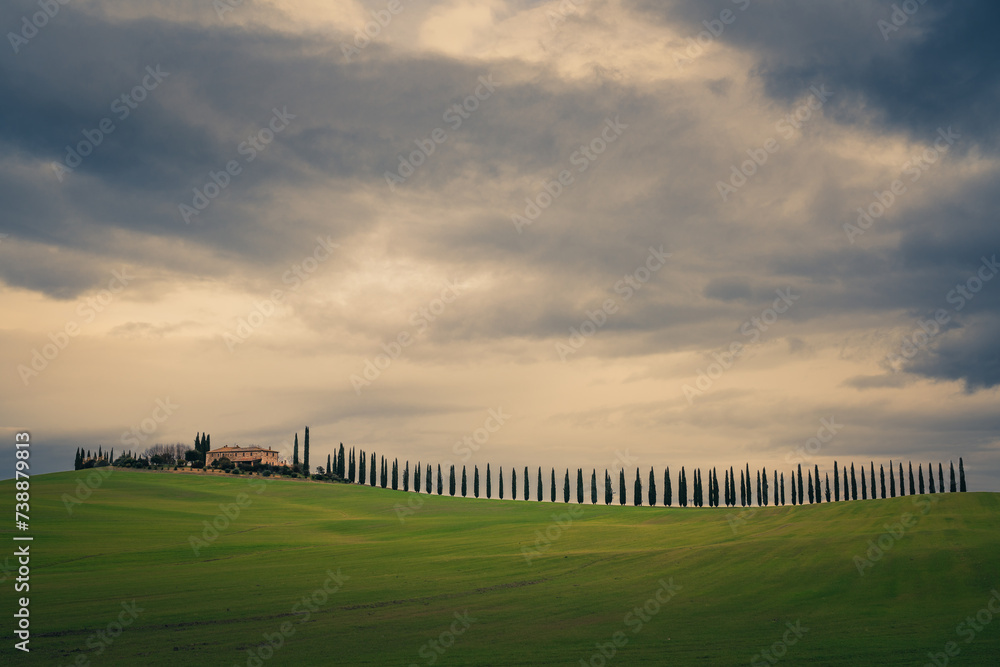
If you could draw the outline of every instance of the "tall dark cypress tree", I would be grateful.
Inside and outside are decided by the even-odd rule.
[[[736,500],[735,493],[735,479],[734,472],[731,466],[729,471],[730,485],[730,502],[733,507],[735,507]]]
[[[433,472],[431,464],[428,464],[426,469],[425,480],[425,489],[427,494],[430,495],[433,493]]]
[[[563,491],[564,503],[569,503],[570,497],[570,485],[568,467],[565,474],[564,483],[564,487]]]
[[[669,473],[669,467],[665,468],[664,483],[664,503],[667,507],[672,505],[672,492],[671,481]]]
[[[939,486],[938,484],[939,493],[945,493],[945,485],[944,481],[943,468],[941,463],[939,462],[938,476]]]
[[[550,501],[555,504],[556,500],[556,493],[557,495],[556,486],[556,480],[554,470],[554,468],[551,469],[550,490]]]
[[[619,486],[619,499],[620,505],[626,505],[626,492],[624,471],[622,468],[620,471]],[[954,481],[954,474],[952,478]]]
[[[746,487],[744,477],[744,473],[742,469],[741,470],[740,495],[740,500],[742,508],[747,506],[746,498],[747,500]]]
[[[865,473],[864,469],[862,468],[860,476],[861,484],[862,500],[867,500],[867,489]]]
[[[685,468],[682,466],[679,477],[678,484],[678,505],[681,507],[687,507],[687,485]]]
[[[764,506],[768,506],[768,482],[766,468],[762,472],[762,477],[761,484],[762,488],[761,493],[761,498]]]
[[[392,490],[398,490],[398,459],[394,459],[392,466]]]
[[[804,497],[803,478],[801,472],[801,464],[798,464],[798,498],[800,504],[804,504]]]
[[[596,469],[592,469],[591,490],[591,503],[596,505],[597,499],[597,488]]]
[[[849,500],[849,486],[847,473],[847,469],[845,466],[842,470],[843,479],[844,497],[845,501]]]
[[[964,467],[964,463],[962,457],[960,457],[959,474],[959,492],[967,492],[967,488]]]
[[[656,495],[655,478],[653,468],[651,467],[649,475],[648,490],[648,504],[652,507],[656,505]]]
[[[440,464],[437,464],[437,495],[442,496],[444,491],[443,481],[443,477]]]
[[[537,502],[542,502],[544,494],[541,468],[539,466],[538,471],[536,497]]]
[[[492,489],[491,478],[490,465],[488,462],[487,466],[486,477],[486,498],[490,500],[492,493]]]
[[[332,474],[331,459],[331,457],[328,453],[328,456],[326,468],[326,473],[328,476]]]
[[[478,469],[478,465],[474,466],[474,471],[473,490],[475,498],[479,498],[480,494],[480,481]]]
[[[922,468],[922,464],[918,463],[918,484],[919,492],[922,496],[925,492],[925,487],[924,476]]]
[[[639,470],[637,467],[636,474],[634,483],[634,487],[633,500],[634,506],[640,506],[642,502],[642,488],[640,478]]]
[[[703,490],[701,473],[700,468],[694,470],[694,501],[693,503],[695,507],[703,507]]]
[[[812,472],[807,470],[808,482],[808,493],[809,503],[812,504],[814,503],[814,488],[812,480]]]
[[[857,500],[857,482],[855,472],[855,468],[853,462],[851,464],[851,477],[850,481],[851,485],[851,500]]]
[[[840,489],[839,472],[838,463],[835,459],[834,464],[834,497],[835,501],[840,501]]]
[[[528,467],[525,465],[524,472],[523,498],[526,502],[530,500],[530,481]]]
[[[310,474],[309,439],[309,429],[306,425],[305,430],[303,448],[303,466],[306,473],[308,476]]]
[[[503,477],[502,466],[500,466],[498,474],[498,497],[500,500],[504,500],[504,490]]]
[[[830,503],[831,499],[830,483],[829,476],[828,472],[825,476],[825,492],[826,502]]]
[[[934,494],[936,491],[934,477],[933,467],[931,463],[929,463],[928,468],[928,473],[929,493]]]
[[[388,484],[388,466],[387,461],[383,456],[381,459],[381,478],[380,482],[381,488],[387,488]]]
[[[870,461],[870,483],[871,495],[872,499],[876,499],[876,481],[873,461]]]
[[[758,508],[762,506],[761,481],[761,475],[760,471],[757,471],[756,476],[756,490],[755,497]]]
[[[822,502],[821,497],[821,482],[818,467],[818,465],[814,465],[814,475],[815,495],[817,504]]]
[[[790,484],[791,490],[791,502],[793,506],[798,505],[798,500],[796,488],[796,477],[794,469],[791,474]]]
[[[774,499],[773,503],[776,508],[779,504],[779,490],[778,473],[776,469],[773,473],[774,485]]]
[[[367,455],[362,449],[360,452],[360,457],[358,463],[358,484],[365,484],[367,481]]]
[[[893,465],[890,459],[889,471],[890,489],[890,498],[896,498],[895,480],[894,471]]]
[[[950,462],[950,483],[949,490],[953,493],[957,492],[956,479],[954,467],[953,462]]]
[[[373,451],[370,458],[369,472],[370,480],[370,486],[375,487],[376,485],[376,471],[375,454]]]
[[[730,505],[730,485],[729,472],[724,467],[724,502],[727,507],[731,506]]]
[[[577,504],[583,504],[584,500],[583,477],[582,473],[582,469],[578,468],[577,481]]]
[[[784,506],[785,504],[785,487],[783,475],[782,471],[780,479],[780,497],[781,505]]]
[[[886,486],[884,470],[884,466],[880,464],[880,478],[881,498],[884,499],[886,498]]]
[[[605,504],[610,505],[613,500],[613,492],[611,478],[606,468],[605,473]]]
[[[915,485],[915,481],[912,468],[912,463],[910,460],[908,463],[909,495],[915,495],[916,491]]]
[[[905,480],[902,466],[900,461],[898,465],[899,471],[899,494],[901,497],[906,495],[906,491]]]
[[[714,506],[718,508],[720,503],[719,496],[719,489],[717,471],[714,467],[712,471],[713,485],[713,492]]]
[[[422,464],[419,460],[414,469],[414,491],[419,494],[422,488],[421,486],[422,476]],[[361,460],[364,461],[364,456],[362,451],[362,456]]]
[[[517,497],[517,484],[516,467],[512,467],[511,474],[512,475],[511,480],[511,494],[512,500],[516,501]]]
[[[461,494],[463,498],[467,496],[467,479],[466,468],[463,464],[461,483]]]
[[[298,436],[296,431],[295,435],[293,449],[293,469],[297,469],[299,466],[299,449]]]

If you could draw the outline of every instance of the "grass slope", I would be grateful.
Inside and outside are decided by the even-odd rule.
[[[783,658],[789,664],[922,664],[949,641],[959,642],[961,664],[996,664],[1000,651],[1000,619],[981,628],[967,644],[955,626],[987,605],[992,589],[1000,589],[1000,494],[968,493],[763,509],[734,524],[729,510],[614,507],[418,496],[368,487],[226,477],[116,471],[69,515],[60,497],[74,493],[83,472],[44,475],[32,480],[31,649],[37,664],[248,665],[248,652],[285,624],[294,631],[264,664],[428,665],[505,665],[581,665],[619,630],[626,640],[609,664],[744,664],[782,638],[789,622],[808,629]],[[908,511],[919,518],[861,577],[854,559]],[[189,540],[243,492],[251,502],[197,557]],[[110,646],[93,634],[115,622],[124,603],[134,599],[143,612]],[[329,569],[348,578],[309,618],[297,603],[323,586]],[[627,614],[653,597],[663,579],[682,588],[646,622]],[[441,654],[430,646],[466,610],[476,620]],[[538,531],[557,537],[542,555],[528,562],[521,547],[534,547]],[[552,517],[573,510],[580,516],[558,531]],[[417,506],[401,521],[394,506]],[[5,497],[13,497],[13,481],[0,482]],[[14,655],[8,640],[0,655]]]

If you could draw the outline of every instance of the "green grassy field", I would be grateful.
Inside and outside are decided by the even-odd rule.
[[[781,663],[823,665],[921,665],[954,640],[960,652],[950,664],[981,665],[1000,663],[1000,618],[960,635],[959,623],[985,609],[994,589],[1000,590],[1000,494],[968,493],[763,509],[734,523],[729,509],[676,509],[466,499],[408,494],[367,487],[241,477],[115,471],[69,514],[61,497],[75,493],[84,471],[39,476],[31,481],[31,663],[51,665],[560,665],[603,664],[597,645],[616,651],[606,664],[748,664],[763,650],[783,653]],[[889,549],[860,576],[856,559],[907,513],[916,516],[898,538],[882,536]],[[204,523],[223,515],[220,506],[243,502],[236,518],[216,520],[224,528],[194,551],[190,538],[203,538]],[[8,611],[2,656],[13,656],[12,619]],[[532,559],[524,555],[546,531],[553,541]],[[5,497],[13,497],[13,481],[0,482]],[[268,642],[282,645],[249,658]],[[11,519],[3,531],[8,545],[13,531]],[[10,601],[13,575],[2,584]],[[409,500],[413,512],[399,518]]]

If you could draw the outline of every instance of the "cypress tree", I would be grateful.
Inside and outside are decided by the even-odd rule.
[[[498,472],[498,497],[500,500],[504,500],[504,487],[503,480],[502,465]]]
[[[433,493],[433,472],[431,464],[428,464],[426,468],[425,481],[425,489],[427,494],[430,495]]]
[[[922,468],[922,464],[918,464],[918,484],[919,492],[922,496],[925,492],[925,487],[924,476]]]
[[[800,504],[804,504],[803,482],[803,478],[801,474],[801,464],[798,464],[798,496]]]
[[[808,491],[809,503],[812,504],[814,503],[814,487],[812,481],[812,472],[807,470],[808,482]]]
[[[669,467],[665,468],[664,481],[664,503],[667,507],[672,505],[672,490],[670,477],[669,472]]]
[[[828,472],[825,476],[825,492],[826,502],[830,503],[831,499],[830,483],[829,476]]]
[[[380,485],[382,489],[387,488],[388,484],[388,464],[386,460],[384,456],[379,458],[381,458],[381,474]]]
[[[759,470],[756,474],[757,481],[755,497],[758,507],[762,506],[761,489],[761,475]]]
[[[542,503],[544,494],[543,489],[543,485],[541,468],[539,466],[538,470],[537,483],[536,496],[536,500]]]
[[[307,425],[305,429],[303,449],[303,466],[307,475],[310,473],[309,460],[309,429]]]
[[[687,507],[687,489],[686,474],[684,466],[682,466],[678,482],[678,505],[681,507]],[[742,477],[742,470],[741,475]]]
[[[479,477],[478,466],[474,466],[474,471],[473,490],[475,498],[479,498],[480,494],[480,481]]]
[[[694,493],[695,493],[693,505],[696,507],[703,507],[703,488],[700,467],[694,470]]]
[[[556,503],[556,480],[554,470],[554,468],[551,469],[550,492],[550,499],[552,503]]]
[[[902,497],[906,495],[905,480],[902,467],[901,462],[898,464],[899,472],[899,495]]]
[[[779,504],[779,492],[778,473],[776,469],[773,474],[774,476],[774,505],[776,508]]]
[[[950,485],[949,490],[953,493],[957,492],[956,479],[954,467],[953,462],[950,462]]]
[[[421,475],[422,471],[422,464],[419,460],[414,469],[414,490],[417,494],[421,492],[421,483],[422,479]],[[364,460],[364,456],[362,452],[362,461]]]
[[[767,477],[766,468],[762,471],[762,489],[761,496],[764,506],[768,506],[768,481]]]
[[[466,467],[463,465],[461,484],[461,494],[463,498],[467,496],[467,480]]]
[[[612,484],[610,476],[606,468],[605,473],[605,504],[609,506],[612,502],[613,498]]]
[[[890,498],[895,498],[896,496],[894,469],[890,459],[889,471],[890,487]]]
[[[356,453],[354,448],[352,446],[349,459],[349,469],[348,474],[350,482],[354,483],[356,476]]]
[[[720,501],[718,480],[717,471],[714,467],[712,472],[714,491],[713,489],[714,501],[714,506],[719,508]]]
[[[326,468],[326,473],[328,476],[331,475],[332,470],[331,465],[331,457],[328,453],[328,458]]]
[[[511,486],[511,494],[512,500],[516,501],[517,497],[517,484],[516,467],[512,467],[511,473],[512,477]]]
[[[928,473],[929,493],[934,494],[935,492],[935,486],[933,468],[932,464],[929,463],[928,468]]]
[[[642,501],[642,489],[639,471],[637,467],[635,477],[633,499],[634,506],[640,506]]]
[[[730,486],[729,471],[724,468],[724,502],[727,507],[731,506],[730,505]]]
[[[741,506],[744,507],[746,506],[746,491],[743,471],[741,468],[740,498]]]
[[[623,469],[620,470],[619,489],[619,496],[620,505],[624,506],[626,503],[626,492],[624,471]],[[954,474],[952,477],[954,481]]]
[[[530,481],[528,468],[529,467],[525,466],[524,471],[524,481],[523,498],[526,502],[530,500]]]
[[[886,486],[884,470],[884,466],[880,464],[881,499],[886,499]]]
[[[398,490],[398,459],[394,459],[392,466],[392,490]]]
[[[564,483],[564,503],[569,503],[570,495],[570,485],[568,469],[567,469],[565,474]]]
[[[851,464],[851,500],[857,500],[857,482],[855,472],[855,468],[853,462]]]
[[[870,461],[870,483],[871,495],[872,499],[876,499],[876,481],[873,461]]]
[[[862,500],[867,500],[867,488],[865,474],[863,468],[860,476],[861,484]]]
[[[965,475],[963,458],[960,456],[959,475],[959,492],[967,492],[967,488]]]
[[[910,460],[908,463],[909,495],[915,495],[916,490],[914,477],[912,469],[912,463]]]
[[[780,495],[781,505],[784,506],[785,504],[785,488],[783,476],[783,472],[782,471],[780,481]]]
[[[791,502],[793,506],[798,504],[798,500],[797,496],[795,478],[795,471],[793,470],[791,477]]]
[[[591,490],[591,501],[592,505],[597,503],[597,490],[596,469],[592,469]]]
[[[489,499],[491,498],[491,479],[490,466],[488,462],[487,466],[486,477],[486,498]]]
[[[730,502],[733,507],[735,507],[736,500],[735,493],[735,479],[734,472],[731,466],[729,471],[730,487]]]
[[[649,475],[648,492],[648,504],[652,507],[656,505],[656,495],[655,478],[653,468],[651,467]]]
[[[578,468],[577,481],[577,500],[578,504],[583,504],[584,500],[584,493],[583,482],[582,469]]]
[[[848,490],[849,486],[847,474],[847,469],[845,466],[842,470],[843,478],[844,500],[849,500]]]
[[[299,464],[299,451],[298,436],[296,431],[295,435],[293,449],[293,469],[298,468]]]
[[[343,443],[340,443],[339,456],[339,465],[337,473],[342,479],[346,477],[347,469],[346,471],[345,450]]]
[[[749,467],[748,463],[745,464],[746,480],[746,505],[751,507],[752,503],[752,478],[750,475]]]
[[[359,477],[358,484],[365,484],[367,480],[367,471],[366,467],[367,461],[367,455],[363,450],[359,453],[361,454],[359,462]]]
[[[838,464],[836,460],[834,462],[834,497],[835,501],[840,501],[840,492],[839,471]]]
[[[437,466],[437,495],[442,496],[444,491],[443,482],[443,478],[440,463]]]
[[[945,493],[945,487],[942,464],[939,461],[938,479],[939,483],[938,488],[940,493]]]
[[[817,504],[822,502],[821,497],[821,484],[819,472],[818,465],[814,465],[814,474],[815,496]]]

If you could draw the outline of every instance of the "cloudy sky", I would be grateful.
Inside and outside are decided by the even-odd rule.
[[[998,9],[993,2],[889,1],[457,0],[441,3],[406,0],[75,0],[67,4],[9,0],[0,9],[7,44],[0,47],[0,232],[0,436],[32,430],[37,472],[68,469],[76,446],[143,449],[152,443],[192,442],[197,432],[210,431],[213,445],[256,443],[289,451],[292,435],[310,425],[315,462],[340,442],[403,460],[563,468],[735,465],[791,470],[794,462],[947,461],[964,457],[972,490],[1000,490],[1000,325],[998,145]]]

